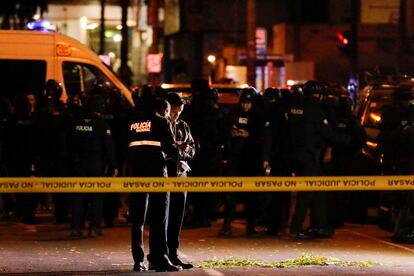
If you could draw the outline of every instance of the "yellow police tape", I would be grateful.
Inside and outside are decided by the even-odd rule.
[[[272,191],[341,191],[364,190],[414,190],[414,175],[408,176],[336,176],[324,177],[320,176],[314,177],[192,177],[186,178],[138,177],[100,178],[90,177],[86,178],[80,177],[46,178],[40,177],[18,178],[0,178],[0,193],[41,192],[64,192],[66,193],[77,192],[164,192],[168,191],[175,192],[185,191],[192,192],[244,192],[253,191],[257,192]]]

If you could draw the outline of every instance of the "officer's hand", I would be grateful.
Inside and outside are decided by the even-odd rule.
[[[244,138],[247,138],[249,136],[249,132],[245,130],[240,130],[240,136]]]
[[[332,159],[332,149],[331,147],[327,147],[324,152],[322,160],[323,163],[329,163]]]
[[[112,172],[112,177],[116,177],[118,174],[118,169],[114,169],[113,174]]]
[[[265,160],[264,162],[263,160],[263,169],[266,170],[269,166],[269,164],[270,166],[269,161]]]
[[[236,137],[239,136],[239,130],[237,129],[232,129],[231,131],[231,135],[232,137]]]

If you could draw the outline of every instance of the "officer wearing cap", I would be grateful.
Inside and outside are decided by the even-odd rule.
[[[195,151],[195,143],[190,131],[188,124],[180,118],[180,116],[184,108],[184,103],[180,96],[176,93],[172,92],[167,95],[167,101],[171,104],[171,109],[169,119],[176,146],[178,149],[178,159],[170,159],[167,164],[169,177],[186,177],[188,172],[191,170],[188,162],[194,157]],[[169,217],[167,234],[168,248],[168,255],[171,262],[175,265],[179,265],[184,269],[188,269],[193,267],[193,265],[188,263],[184,263],[178,258],[179,238],[184,215],[187,192],[170,192],[170,198]]]
[[[141,103],[141,109],[136,110],[129,124],[128,137],[128,155],[127,176],[154,177],[168,177],[166,164],[168,159],[178,160],[178,149],[169,123],[167,119],[170,112],[170,104],[165,100],[161,99],[151,100],[147,99]],[[180,271],[183,267],[174,265],[170,260],[168,256],[167,235],[167,229],[170,193],[168,192],[154,192],[152,193],[131,193],[130,197],[131,233],[131,240],[132,254],[134,262],[133,271],[144,271],[148,269],[144,264],[144,256],[145,258],[143,237],[144,226],[146,218],[147,208],[149,205],[151,217],[149,220],[150,227],[149,242],[149,253],[147,257],[149,264],[149,269],[159,272],[170,271]]]
[[[72,160],[73,176],[96,177],[105,176],[105,171],[111,171],[110,175],[115,176],[118,174],[116,163],[114,144],[110,128],[101,115],[105,108],[104,99],[99,95],[91,95],[87,100],[84,113],[76,120],[69,133],[69,148]],[[72,207],[71,237],[82,237],[81,230],[85,213],[84,204],[87,194],[85,193],[75,193],[71,195]],[[88,195],[91,197],[91,215],[89,229],[89,237],[102,236],[101,224],[104,193],[92,193]]]

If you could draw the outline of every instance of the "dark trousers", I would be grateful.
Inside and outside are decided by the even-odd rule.
[[[71,195],[72,207],[72,219],[71,226],[72,230],[76,230],[80,231],[82,227],[85,216],[85,205],[87,196],[90,196],[90,228],[95,228],[99,229],[101,225],[102,215],[102,210],[104,194],[102,193],[93,193],[89,194],[83,193],[75,193]]]
[[[283,231],[287,227],[290,213],[291,193],[289,192],[273,192],[271,195],[271,200],[269,208],[267,212],[271,217],[269,218],[268,231],[277,233],[275,232]]]
[[[66,223],[68,220],[68,216],[70,208],[70,194],[68,193],[53,193],[52,196],[54,204],[55,211],[54,214],[56,223]]]
[[[187,193],[185,192],[174,192],[170,194],[170,201],[169,210],[168,225],[167,236],[168,254],[171,259],[172,258],[178,257],[179,239],[182,225],[184,216],[185,208]]]
[[[168,212],[170,194],[167,192],[160,192],[158,193],[132,193],[130,196],[130,211],[132,224],[131,233],[131,241],[132,255],[135,263],[143,262],[145,254],[144,252],[143,237],[144,226],[148,209],[150,217],[149,215],[148,221],[150,226],[149,241],[149,247],[150,251],[148,257],[147,256],[149,262],[163,262],[168,253],[167,242],[167,234]]]
[[[312,227],[321,228],[328,228],[326,205],[327,207],[327,196],[326,192],[297,192],[295,210],[292,219],[290,230],[292,232],[302,231],[302,227],[307,213],[308,208],[311,208]],[[301,148],[292,151],[292,155],[288,161],[288,166],[293,173],[297,176],[314,176],[318,175],[320,171],[319,160],[320,155],[318,151],[312,152]]]
[[[410,222],[410,217],[413,203],[414,195],[414,191],[397,191],[399,192],[394,192],[394,196],[393,200],[395,209],[396,209],[395,220],[394,234],[399,234],[404,233],[408,229],[412,230],[412,226]]]
[[[291,226],[291,232],[295,232],[302,231],[302,227],[307,213],[307,209],[311,207],[312,227],[325,229],[329,227],[328,226],[326,208],[327,203],[326,192],[299,192],[296,199],[295,212],[292,219]]]
[[[107,193],[104,198],[103,209],[103,216],[105,223],[107,227],[112,227],[115,219],[117,218],[120,205],[120,194],[118,193]]]
[[[35,212],[36,208],[40,201],[39,194],[35,193],[20,193],[16,194],[16,211],[17,215],[21,220],[22,222],[26,223],[30,223],[35,221]]]
[[[230,192],[226,192],[224,195],[224,215],[223,230],[230,230],[231,226],[231,222],[235,215],[235,209],[237,202],[237,198],[241,198],[244,205],[244,211],[246,220],[246,224],[247,230],[254,228],[256,217],[257,198],[257,194],[253,192],[239,193]]]

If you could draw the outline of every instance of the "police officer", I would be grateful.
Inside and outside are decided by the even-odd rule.
[[[320,172],[320,162],[322,154],[322,150],[326,144],[333,141],[333,134],[326,117],[319,105],[319,101],[326,89],[325,85],[317,81],[308,81],[303,88],[304,96],[297,92],[292,96],[292,100],[288,106],[286,115],[287,121],[287,127],[289,155],[288,163],[292,175],[299,176],[317,176]],[[297,195],[295,209],[290,227],[290,233],[293,238],[308,238],[311,236],[303,231],[303,225],[306,215],[307,209],[312,206],[313,219],[312,226],[317,229],[328,229],[326,209],[326,199],[323,194],[316,192],[299,192]]]
[[[7,156],[7,150],[8,148],[6,140],[7,130],[7,126],[9,122],[12,111],[12,103],[8,98],[4,97],[0,97],[0,177],[8,177]],[[0,194],[0,198],[3,204],[0,210],[0,219],[4,218],[7,219],[11,218],[15,207],[15,203],[12,195],[8,193],[3,193],[5,194]]]
[[[411,94],[410,105],[406,108],[407,114],[407,121],[403,124],[399,141],[401,155],[398,161],[400,165],[400,175],[414,175],[414,101],[413,103],[414,96]],[[400,192],[400,198],[401,200],[398,213],[397,213],[394,232],[392,239],[396,242],[410,243],[414,243],[414,225],[412,220],[411,220],[413,213],[414,192],[412,190],[408,191]],[[406,100],[410,99],[408,93],[406,93]]]
[[[388,175],[409,175],[413,174],[413,157],[412,142],[414,129],[413,124],[413,108],[409,104],[413,98],[412,87],[402,85],[393,91],[393,103],[385,107],[382,113],[381,119],[380,132],[378,136],[378,145],[376,149],[376,154],[382,156],[382,166],[383,174]],[[395,220],[394,233],[392,237],[392,241],[401,243],[408,242],[414,243],[412,231],[413,227],[409,225],[409,217],[414,197],[412,191],[397,191],[392,193],[393,209]]]
[[[290,91],[282,95],[282,91],[276,88],[266,88],[264,97],[271,100],[268,102],[269,107],[265,129],[265,137],[261,155],[262,155],[263,168],[267,175],[280,176],[289,176],[286,166],[286,161],[289,153],[286,149],[287,128],[285,119],[286,109],[289,102]],[[267,224],[266,234],[273,236],[283,236],[288,225],[291,192],[274,192],[270,194],[269,203],[265,211],[265,221]]]
[[[17,95],[14,100],[14,112],[9,121],[5,130],[7,149],[7,163],[9,175],[11,177],[28,177],[34,175],[34,160],[33,137],[33,115],[31,111],[31,106],[26,96],[27,95]],[[35,218],[35,209],[39,203],[39,199],[38,195],[30,193],[16,194],[16,212],[19,219],[24,223],[31,224],[35,224],[39,223],[39,220]]]
[[[128,131],[127,133],[129,116],[131,112],[131,108],[130,106],[123,97],[119,90],[107,92],[106,103],[106,108],[103,117],[110,127],[114,141],[117,160],[118,170],[122,177],[124,171],[123,166],[126,161],[125,147],[128,136]],[[106,227],[112,227],[116,218],[117,218],[119,209],[121,205],[121,197],[119,193],[106,193],[104,198],[103,215]]]
[[[381,119],[380,132],[378,136],[378,145],[376,149],[376,154],[382,157],[382,170],[384,175],[395,175],[399,173],[398,160],[401,153],[398,147],[398,141],[402,126],[407,123],[408,104],[412,96],[411,88],[407,86],[399,86],[393,93],[393,102],[383,108]]]
[[[127,176],[155,177],[167,177],[166,160],[170,158],[177,160],[178,156],[178,150],[169,123],[167,119],[170,111],[170,105],[166,100],[158,99],[153,102],[149,99],[141,105],[141,109],[137,110],[131,120],[129,131],[129,143]],[[133,271],[143,271],[148,270],[144,264],[144,250],[143,233],[148,204],[151,216],[149,219],[150,228],[149,241],[149,253],[147,257],[149,264],[149,269],[157,271],[179,271],[183,267],[172,264],[168,256],[167,237],[167,229],[169,205],[170,194],[167,192],[160,192],[156,193],[132,193],[130,196],[130,212],[132,224],[131,229],[131,238],[132,254],[134,262]]]
[[[180,96],[176,93],[172,92],[167,95],[167,100],[171,106],[171,111],[169,116],[172,132],[174,136],[176,145],[179,152],[178,159],[170,159],[168,163],[168,177],[186,177],[190,169],[188,162],[194,157],[195,151],[195,143],[187,123],[179,118],[184,108],[184,103]],[[170,195],[170,201],[168,227],[167,235],[168,247],[168,255],[171,262],[176,265],[180,265],[184,269],[189,269],[193,267],[193,265],[188,263],[184,263],[178,258],[179,238],[184,215],[187,192],[172,192]]]
[[[94,177],[105,176],[105,171],[111,171],[110,176],[116,176],[118,172],[116,168],[116,162],[114,144],[110,128],[101,115],[105,108],[104,99],[98,95],[91,95],[86,104],[84,113],[76,120],[69,133],[69,148],[72,160],[73,173],[75,176]],[[71,195],[72,210],[71,237],[79,237],[83,236],[81,230],[85,213],[84,207],[87,193],[75,193]],[[89,237],[101,236],[103,234],[101,228],[102,212],[104,193],[89,193],[91,203],[90,214]]]
[[[190,104],[183,112],[182,117],[189,125],[196,144],[196,154],[191,162],[191,176],[218,176],[220,173],[220,146],[222,142],[223,133],[222,128],[222,114],[217,104],[218,94],[210,88],[206,79],[194,79],[191,84],[192,95]],[[216,194],[212,193],[188,193],[188,203],[192,208],[194,213],[193,216],[184,222],[184,226],[191,227],[208,227],[214,210],[213,203]]]
[[[263,136],[265,122],[264,117],[256,108],[255,104],[258,97],[257,91],[253,88],[247,88],[242,91],[240,97],[238,106],[231,115],[228,125],[228,129],[229,139],[227,144],[228,148],[228,165],[226,169],[226,175],[231,176],[255,176],[259,174],[260,166],[260,159],[259,154],[261,151],[261,140]],[[246,235],[253,235],[257,233],[255,228],[257,195],[256,193],[242,193],[245,208],[246,222]],[[236,197],[235,193],[225,193],[225,209],[224,220],[220,235],[231,235],[231,221],[234,216]]]
[[[60,99],[62,92],[62,87],[60,83],[53,79],[49,79],[45,84],[43,95],[38,100],[35,110],[34,133],[34,148],[36,156],[36,175],[42,177],[58,177],[69,176],[68,168],[67,137],[70,126],[72,122],[72,118],[68,113],[64,104]],[[68,193],[53,193],[55,223],[64,223],[68,222],[68,215],[70,206]]]
[[[361,175],[361,168],[354,164],[360,164],[362,159],[362,149],[365,145],[367,137],[365,132],[353,112],[353,102],[349,95],[346,91],[333,90],[331,94],[334,100],[331,104],[334,114],[329,122],[334,132],[343,135],[351,137],[350,143],[336,143],[332,148],[332,158],[326,167],[325,173],[329,175],[342,176]],[[328,195],[328,217],[330,225],[336,227],[344,225],[345,215],[349,216],[351,212],[360,204],[357,198],[361,192],[330,192]],[[351,200],[351,198],[356,200]]]

